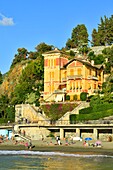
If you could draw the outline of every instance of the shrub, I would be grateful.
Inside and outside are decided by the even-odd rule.
[[[55,137],[53,133],[51,131],[50,134],[46,137],[53,137],[51,138]]]
[[[89,107],[79,110],[79,114],[90,114],[92,111],[93,113],[93,111],[92,107]]]
[[[87,98],[87,94],[89,93],[83,92],[80,94],[80,97],[81,101],[86,101]]]
[[[76,122],[76,114],[72,114],[71,116],[70,114],[70,124],[75,124]]]
[[[106,110],[97,112],[93,112],[89,114],[81,114],[77,115],[77,119],[78,121],[89,120],[98,120],[98,119],[113,115],[113,109],[108,109],[110,110]]]
[[[66,95],[66,100],[70,100],[70,96],[68,95]]]

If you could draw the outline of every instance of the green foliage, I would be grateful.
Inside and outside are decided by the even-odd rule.
[[[3,77],[1,71],[0,72],[0,83],[1,85],[3,81]]]
[[[69,38],[66,43],[66,49],[70,49],[75,47],[75,45],[73,41],[71,41],[73,40]]]
[[[76,114],[72,114],[71,116],[70,114],[70,124],[75,124],[76,122]]]
[[[97,120],[101,118],[113,115],[113,101],[112,99],[112,103],[108,103],[110,102],[106,100],[103,100],[103,98],[100,98],[98,94],[97,96],[92,97],[90,104],[90,107],[82,109],[79,111],[79,115],[77,115],[77,121],[86,120]],[[113,95],[112,98],[113,100]]]
[[[36,103],[34,104],[39,105],[39,100],[38,102],[40,95],[40,91],[44,90],[43,89],[43,83],[44,73],[44,69],[43,60],[41,59],[36,59],[38,60],[31,61],[26,67],[23,71],[21,76],[20,77],[19,82],[16,86],[12,95],[11,103],[14,104],[19,104],[24,103],[29,101],[31,103]],[[32,96],[32,99],[29,98]],[[34,99],[33,97],[34,94]]]
[[[66,95],[66,100],[70,100],[70,96],[68,95]]]
[[[29,54],[28,58],[33,60],[39,58],[40,56],[41,55],[37,52],[34,52],[30,51]]]
[[[87,43],[83,43],[79,48],[79,53],[83,55],[86,55],[90,50],[90,48],[89,48]]]
[[[98,31],[94,28],[92,32],[92,43],[91,41],[92,45],[93,46],[99,46],[100,42],[99,43],[99,38]]]
[[[95,112],[93,112],[89,114],[81,114],[77,115],[77,121],[90,120],[97,120],[101,118],[103,118],[108,116],[112,116],[113,114],[113,109],[110,109],[101,111]]]
[[[80,47],[82,44],[87,43],[88,43],[88,35],[86,26],[83,24],[79,25],[78,25],[74,28],[73,28],[71,36],[72,37],[68,39],[66,43],[66,48],[68,49],[76,47]]]
[[[93,110],[93,108],[92,107],[89,107],[79,110],[79,114],[90,114]]]
[[[88,57],[90,61],[93,60],[94,60],[95,65],[103,64],[105,62],[105,58],[103,54],[101,54],[95,55],[93,51],[91,51],[90,53],[89,51]]]
[[[10,105],[10,103],[9,99],[7,95],[2,95],[0,98],[0,118],[5,119],[14,120],[15,116],[15,109],[13,105]]]
[[[55,137],[53,133],[51,131],[50,134],[46,137],[50,137],[54,138]]]
[[[7,119],[12,120],[14,121],[15,119],[15,107],[11,105],[9,105],[6,109]]]
[[[113,45],[110,49],[110,47],[104,49],[102,52],[104,56],[104,59],[105,57],[108,61],[109,62],[105,62],[105,73],[110,73],[112,69],[113,65]]]
[[[70,55],[73,59],[75,55],[75,52],[71,50],[70,51]]]
[[[76,26],[78,27],[73,28],[72,33],[72,37],[71,35],[72,40],[74,43],[76,47],[78,47],[82,45],[84,43],[88,43],[88,35],[86,26],[83,24],[79,25]]]
[[[93,107],[96,103],[98,105],[102,103],[100,96],[101,95],[96,95],[92,97],[90,103],[90,105],[93,109]]]
[[[92,36],[92,46],[100,46],[104,45],[108,44],[106,45],[111,45],[113,42],[113,16],[112,14],[110,18],[107,18],[105,15],[103,19],[101,16],[100,23],[99,25],[98,23],[98,27],[97,31],[96,29],[93,29]]]
[[[47,44],[43,42],[44,43],[41,43],[35,47],[35,48],[38,52],[42,54],[43,53],[49,51],[51,51],[53,49],[53,45],[47,45]]]
[[[0,118],[0,124],[7,124],[9,120],[11,123],[14,122],[14,117],[13,119],[5,118]]]
[[[16,53],[13,60],[13,61],[10,68],[13,68],[15,65],[23,60],[27,60],[26,59],[28,53],[27,49],[23,48],[18,48],[17,52],[18,51],[17,55]]]
[[[46,115],[48,117],[52,120],[57,120],[63,116],[66,112],[71,111],[78,105],[76,104],[53,104],[49,105],[51,104],[47,104],[45,105],[41,105],[42,109]]]
[[[86,101],[87,97],[87,93],[86,92],[82,92],[80,95],[80,100],[82,101]]]

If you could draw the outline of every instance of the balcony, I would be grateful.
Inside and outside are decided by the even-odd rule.
[[[82,79],[83,76],[81,75],[69,75],[71,76],[67,76],[67,80],[70,80],[75,79],[73,80],[78,79]]]
[[[92,76],[92,79],[97,80],[98,80],[98,77],[96,76]]]
[[[54,94],[62,94],[66,93],[66,88],[65,88],[61,90],[60,89],[58,90],[54,90]]]
[[[86,78],[94,80],[98,80],[98,77],[96,76],[88,75],[88,77]]]

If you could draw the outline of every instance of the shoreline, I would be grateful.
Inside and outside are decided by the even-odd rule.
[[[34,141],[32,142],[34,147],[29,151],[49,152],[56,152],[65,153],[76,154],[80,154],[84,155],[82,154],[93,155],[109,155],[113,156],[113,142],[104,142],[103,141],[102,146],[101,148],[97,147],[95,147],[89,146],[85,147],[81,144],[84,142],[76,142],[75,144],[69,145],[47,145],[49,144],[41,141]],[[0,145],[0,150],[3,151],[9,150],[10,151],[16,151],[14,150],[18,151],[25,150],[23,151],[28,151],[30,150],[23,145],[19,144],[15,145],[11,142],[5,142],[1,144]]]

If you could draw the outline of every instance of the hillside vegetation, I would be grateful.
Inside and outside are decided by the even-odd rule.
[[[41,43],[35,47],[36,51],[32,52],[24,48],[18,48],[11,65],[10,69],[7,73],[2,75],[0,71],[0,119],[6,120],[7,119],[14,119],[15,107],[16,104],[28,103],[31,104],[40,105],[40,94],[44,87],[44,59],[42,54],[45,52],[50,51],[54,49],[54,45],[48,45],[44,43]],[[67,41],[65,47],[62,47],[62,51],[68,54],[70,60],[76,56],[76,52],[74,52],[73,48],[77,48],[78,54],[87,56],[88,61],[94,60],[95,65],[102,64],[104,65],[104,72],[109,75],[107,80],[103,83],[102,88],[102,92],[99,91],[97,93],[97,97],[102,93],[104,97],[99,100],[95,100],[100,102],[97,104],[113,103],[113,99],[112,95],[113,89],[113,45],[112,47],[113,41],[113,15],[108,18],[105,16],[100,20],[100,24],[98,24],[98,28],[93,30],[92,35],[92,41],[90,41],[92,46],[105,46],[105,48],[100,54],[96,55],[94,51],[92,51],[88,45],[89,40],[88,37],[88,32],[86,27],[84,24],[78,25],[72,30],[71,37]],[[63,112],[64,108],[62,108],[62,112],[60,116],[53,116],[52,119],[56,119],[65,113]],[[96,103],[92,96],[92,101],[90,102]],[[52,112],[51,114],[47,112],[48,116],[52,116]],[[56,112],[53,108],[53,114]],[[106,45],[110,45],[107,48]],[[94,118],[93,114],[92,116],[93,120]],[[66,107],[69,109],[67,105]],[[104,110],[103,113],[104,116]],[[94,113],[97,114],[97,112]],[[95,106],[90,106],[93,107]],[[82,117],[83,119],[83,114]]]

